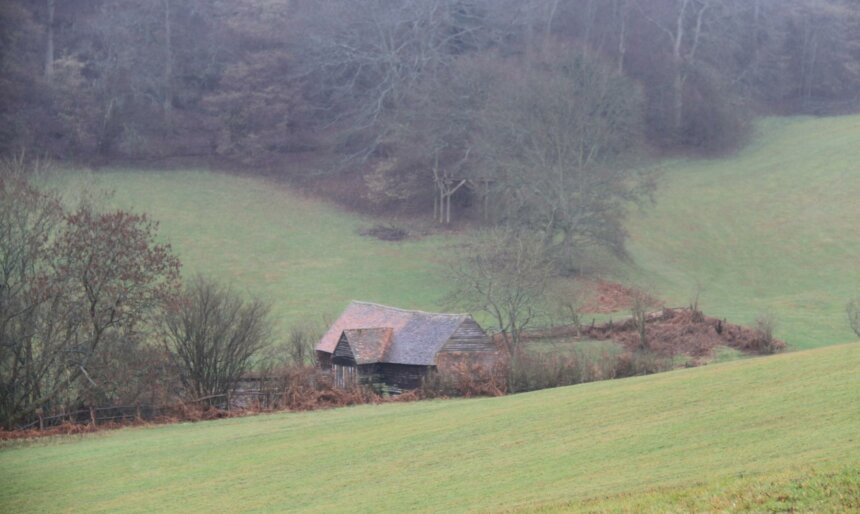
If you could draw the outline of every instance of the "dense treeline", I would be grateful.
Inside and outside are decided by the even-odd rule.
[[[69,0],[7,1],[0,8],[2,68],[0,75],[0,153],[27,146],[57,157],[99,162],[167,157],[215,158],[256,169],[283,170],[322,185],[326,192],[365,207],[431,209],[442,222],[450,220],[451,202],[474,206],[473,212],[502,221],[527,211],[555,237],[597,239],[616,247],[620,236],[604,226],[572,230],[585,215],[567,212],[571,204],[590,203],[569,185],[591,177],[609,204],[635,197],[644,183],[630,180],[630,159],[643,145],[670,151],[719,152],[742,145],[749,117],[756,113],[838,113],[858,108],[860,85],[860,7],[852,0],[362,0],[350,2],[290,0]],[[602,206],[601,223],[619,218],[615,206]],[[610,179],[593,170],[613,170]]]
[[[553,43],[585,50],[644,86],[648,128],[654,143],[702,148],[725,146],[734,135],[720,132],[736,123],[741,103],[779,112],[805,112],[838,108],[840,103],[856,100],[860,71],[860,9],[849,0],[765,0],[743,1],[689,0],[534,0],[524,1],[450,0],[362,0],[355,2],[262,1],[82,0],[7,1],[2,4],[4,146],[29,142],[59,154],[154,154],[186,151],[235,155],[257,162],[265,152],[277,156],[321,147],[326,135],[356,152],[381,152],[378,147],[403,141],[386,137],[395,127],[382,127],[396,113],[408,115],[425,86],[450,74],[459,61],[481,55],[515,59],[524,67],[552,51]],[[167,141],[172,148],[157,148]]]

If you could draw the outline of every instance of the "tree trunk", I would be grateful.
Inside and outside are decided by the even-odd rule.
[[[547,18],[544,31],[543,44],[543,51],[546,53],[551,40],[552,32],[552,26],[559,4],[559,0],[550,0],[549,11],[547,15]]]
[[[164,15],[165,43],[164,52],[165,50],[164,79],[164,88],[163,109],[166,115],[169,115],[172,109],[173,98],[172,91],[172,77],[173,73],[172,66],[172,28],[170,12],[171,10],[171,0],[163,0]]]
[[[682,70],[683,64],[677,61],[675,65],[673,87],[673,94],[672,127],[677,137],[680,136],[682,130],[683,124],[683,74]]]
[[[626,55],[626,44],[627,22],[627,0],[620,0],[618,7],[618,15],[620,19],[620,23],[618,45],[618,55],[617,70],[619,74],[623,74]]]
[[[683,121],[683,105],[684,63],[682,51],[682,47],[684,36],[684,26],[686,10],[689,0],[682,0],[681,6],[676,22],[676,30],[674,34],[673,59],[673,112],[672,110],[673,118],[672,127],[676,135],[679,136],[681,132]]]
[[[49,79],[53,76],[54,50],[54,28],[55,6],[55,0],[46,0],[47,4],[47,28],[45,53],[44,72],[45,76]]]

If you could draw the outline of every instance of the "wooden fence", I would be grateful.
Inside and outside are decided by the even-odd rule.
[[[240,381],[236,390],[229,393],[212,395],[171,405],[160,406],[148,404],[93,406],[47,415],[37,413],[35,419],[27,423],[16,425],[17,429],[24,430],[37,428],[41,430],[69,423],[81,425],[97,425],[112,422],[152,421],[162,417],[176,416],[188,407],[206,402],[211,406],[228,411],[254,408],[261,409],[273,409],[282,405],[287,392],[265,387],[268,379],[255,378]]]

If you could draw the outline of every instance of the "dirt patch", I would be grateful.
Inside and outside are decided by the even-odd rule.
[[[589,292],[585,294],[585,299],[579,311],[585,313],[611,313],[630,310],[638,298],[653,309],[664,305],[657,299],[638,289],[624,286],[615,282],[598,280],[586,282],[585,287]]]
[[[404,228],[393,224],[377,224],[372,227],[358,231],[361,236],[372,237],[384,241],[401,241],[407,239],[410,235],[408,231]]]

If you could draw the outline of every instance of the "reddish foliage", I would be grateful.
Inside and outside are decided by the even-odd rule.
[[[379,402],[380,398],[367,388],[357,387],[346,389],[335,387],[331,375],[317,368],[309,367],[290,367],[281,371],[277,386],[281,399],[277,407],[294,411],[303,411]]]
[[[766,335],[756,330],[729,323],[720,319],[704,316],[701,312],[688,309],[664,309],[648,316],[646,327],[646,336],[651,350],[662,355],[686,354],[695,357],[708,356],[718,346],[724,345],[748,353],[764,354],[777,352],[785,349],[785,343],[778,340],[768,340]],[[638,334],[625,324],[621,324],[612,332],[612,338],[630,348],[635,348],[639,343]]]
[[[696,357],[709,356],[715,347],[723,345],[748,353],[757,354],[775,353],[785,349],[785,343],[775,339],[768,339],[767,335],[757,330],[730,323],[687,308],[666,308],[646,315],[646,337],[651,351],[663,356],[684,354]],[[521,335],[521,340],[534,340],[572,336],[595,340],[615,340],[632,351],[639,347],[639,335],[635,321],[631,318],[620,321],[580,327],[572,326],[561,326],[529,331]]]
[[[425,378],[421,388],[400,396],[407,396],[400,400],[456,397],[500,396],[505,394],[507,387],[508,364],[507,359],[494,359],[490,360],[466,358],[461,358],[450,360],[439,367],[440,371],[432,373]]]
[[[646,304],[657,308],[663,304],[658,300],[637,289],[624,286],[614,282],[598,280],[592,282],[588,287],[591,292],[579,311],[585,313],[610,313],[622,311],[629,311],[633,306],[637,298],[644,299]]]

